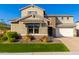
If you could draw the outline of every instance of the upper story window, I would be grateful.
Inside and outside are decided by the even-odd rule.
[[[37,14],[37,11],[28,11],[28,14],[35,15]]]

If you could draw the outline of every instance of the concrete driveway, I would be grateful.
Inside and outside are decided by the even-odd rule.
[[[60,40],[69,48],[70,52],[79,52],[79,37],[75,37],[71,38],[55,38],[59,40]]]

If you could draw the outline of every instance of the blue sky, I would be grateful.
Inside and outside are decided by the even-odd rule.
[[[49,14],[65,14],[74,15],[74,22],[78,21],[79,19],[79,4],[35,4],[38,6],[44,9],[45,9],[46,13]],[[9,23],[9,19],[10,20],[20,17],[20,10],[19,9],[28,5],[29,4],[0,4],[0,19],[5,19],[2,21],[6,21],[4,22]]]

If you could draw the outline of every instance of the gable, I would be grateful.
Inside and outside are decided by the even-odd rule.
[[[36,11],[38,15],[44,16],[44,10],[36,6],[31,6],[21,9],[21,17],[24,17],[29,15],[29,13],[27,12],[32,11]]]
[[[24,7],[20,9],[21,11],[28,8],[33,7],[35,7],[39,9],[44,11],[45,10],[35,5],[31,4],[31,5]]]

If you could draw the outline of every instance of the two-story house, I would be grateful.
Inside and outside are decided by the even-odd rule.
[[[11,31],[15,31],[21,35],[23,36],[27,34],[31,35],[40,36],[44,36],[42,35],[46,36],[59,37],[63,37],[61,36],[66,37],[73,37],[74,35],[74,25],[73,16],[71,15],[47,15],[45,10],[37,6],[33,5],[28,5],[30,6],[27,6],[23,8],[20,9],[21,13],[21,18],[15,19],[11,21]],[[52,13],[52,10],[51,11]]]

